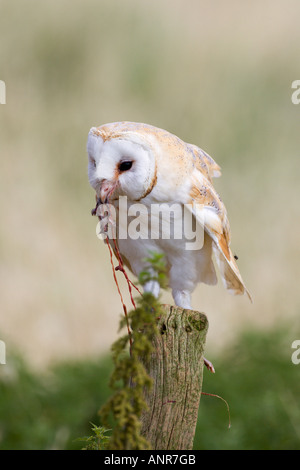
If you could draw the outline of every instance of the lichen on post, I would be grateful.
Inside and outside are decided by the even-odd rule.
[[[188,310],[168,305],[163,305],[162,312],[158,321],[158,333],[153,338],[153,350],[150,360],[143,362],[153,382],[151,390],[145,390],[145,398],[149,409],[143,413],[141,419],[142,424],[141,433],[151,444],[153,450],[192,450],[202,388],[203,372],[203,355],[208,325],[207,317],[202,313],[192,310]]]

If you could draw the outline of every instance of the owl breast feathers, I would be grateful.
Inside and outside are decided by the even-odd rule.
[[[191,294],[198,283],[216,284],[217,280],[213,257],[219,270],[222,281],[230,293],[250,295],[241,277],[235,258],[230,249],[230,228],[225,207],[213,186],[212,178],[221,176],[220,168],[210,156],[197,146],[186,143],[174,135],[164,130],[146,124],[129,122],[118,122],[91,128],[87,141],[88,161],[88,173],[90,184],[95,190],[98,203],[101,210],[101,204],[114,208],[117,215],[114,222],[118,227],[115,237],[124,263],[137,276],[148,267],[145,260],[151,251],[164,254],[168,272],[168,280],[176,305],[185,308],[191,308]],[[145,285],[145,291],[151,291],[156,297],[159,293],[159,285],[155,280]],[[191,233],[198,238],[193,245],[191,241]],[[191,226],[185,231],[189,221]]]

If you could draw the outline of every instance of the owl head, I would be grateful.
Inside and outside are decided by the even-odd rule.
[[[139,131],[138,133],[134,123],[109,123],[99,127],[92,127],[89,133],[87,142],[88,162],[88,175],[90,184],[95,190],[97,195],[101,202],[107,202],[115,199],[121,196],[127,196],[129,200],[137,201],[145,197],[151,191],[156,179],[156,166],[154,149],[149,135]]]

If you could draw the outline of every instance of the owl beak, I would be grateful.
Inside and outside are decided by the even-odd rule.
[[[100,203],[105,204],[107,204],[109,201],[110,196],[111,196],[114,191],[116,187],[116,184],[112,182],[107,180],[103,180],[100,186],[99,195]]]

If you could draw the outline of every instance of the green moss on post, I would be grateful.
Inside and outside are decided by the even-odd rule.
[[[153,350],[150,361],[144,363],[148,373],[153,380],[152,390],[145,390],[145,398],[150,410],[143,412],[141,419],[142,424],[141,433],[151,444],[153,450],[192,450],[203,380],[203,355],[208,325],[207,317],[200,312],[167,305],[163,305],[163,312],[158,321],[158,327],[159,333],[153,337]]]

